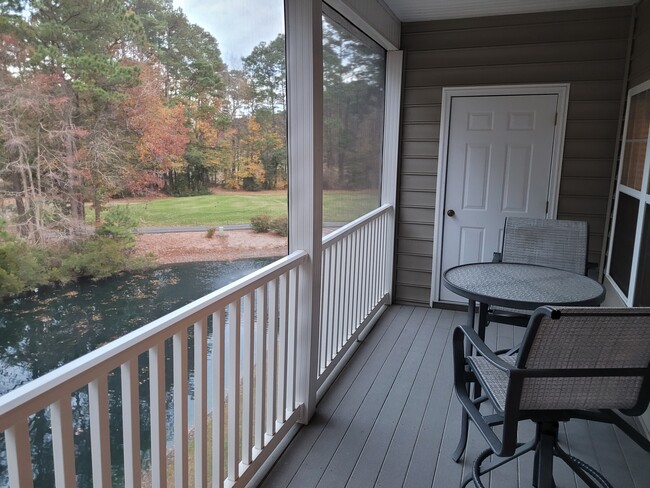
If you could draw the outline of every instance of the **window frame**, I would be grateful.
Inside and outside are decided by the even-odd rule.
[[[650,204],[650,189],[649,185],[650,175],[650,127],[648,131],[642,181],[639,190],[632,188],[621,183],[625,158],[631,103],[633,97],[646,91],[650,92],[650,79],[629,89],[627,97],[623,133],[615,193],[615,200],[612,212],[612,224],[609,236],[606,272],[605,273],[607,279],[626,306],[631,307],[635,304],[637,278],[643,232],[643,227],[646,209]],[[620,194],[624,194],[635,199],[640,203],[637,214],[632,262],[630,272],[628,294],[624,293],[611,275],[612,253],[617,224],[617,216]]]

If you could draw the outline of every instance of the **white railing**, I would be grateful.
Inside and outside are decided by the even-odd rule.
[[[298,293],[303,266],[309,258],[304,251],[299,251],[155,321],[19,388],[0,397],[0,432],[4,430],[10,487],[29,488],[33,486],[30,435],[30,416],[43,411],[50,420],[55,478],[57,488],[76,486],[75,457],[79,447],[75,445],[74,408],[79,407],[78,393],[87,389],[91,444],[93,487],[112,487],[109,411],[116,403],[109,392],[109,377],[120,371],[124,460],[124,487],[140,486],[143,480],[155,487],[164,487],[172,469],[175,487],[188,487],[189,470],[193,469],[194,486],[244,486],[298,419],[301,407],[295,391],[298,363],[296,350]],[[165,344],[170,342],[173,350],[173,426],[166,432]],[[140,446],[141,408],[148,400],[151,434],[151,461],[143,464]],[[148,399],[140,393],[142,383],[149,384]],[[190,366],[189,354],[192,350],[193,361]],[[188,401],[189,388],[194,394]]]
[[[318,388],[323,384],[365,327],[389,299],[391,277],[386,274],[390,272],[387,265],[387,255],[390,251],[389,240],[393,238],[391,223],[393,210],[392,205],[383,205],[377,209],[342,227],[324,238],[322,246],[322,269],[321,314],[319,338],[319,367]]]

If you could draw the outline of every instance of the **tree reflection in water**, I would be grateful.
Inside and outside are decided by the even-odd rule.
[[[117,277],[97,282],[81,282],[61,288],[41,290],[35,295],[0,302],[0,395],[5,393],[172,311],[237,279],[273,262],[276,258],[259,258],[225,262],[207,262],[170,265],[141,273]],[[76,391],[72,398],[77,480],[79,488],[92,487],[88,388]],[[54,478],[49,410],[43,410],[29,419],[35,488],[54,486]],[[123,484],[123,455],[120,380],[120,372],[118,368],[108,376],[111,443],[111,459],[113,467],[113,480],[117,487]],[[139,356],[140,384],[141,449],[144,467],[148,463],[150,445],[148,355]],[[167,432],[171,434],[172,416],[171,389],[173,383],[172,347],[170,339],[165,345],[166,360]],[[3,434],[0,438],[0,486],[8,486]],[[193,336],[188,341],[189,380],[188,398],[193,399]],[[210,338],[213,329],[210,322],[207,330]]]

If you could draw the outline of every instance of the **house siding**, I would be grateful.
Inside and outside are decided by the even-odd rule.
[[[429,304],[431,279],[442,88],[457,86],[557,83],[571,83],[558,210],[558,218],[585,220],[590,224],[589,261],[600,262],[612,169],[615,152],[618,121],[620,116],[632,12],[632,7],[614,8],[409,23],[402,24],[402,48],[405,52],[405,66],[401,136],[398,230],[395,300],[400,303]]]

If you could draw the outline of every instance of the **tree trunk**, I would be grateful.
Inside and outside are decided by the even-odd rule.
[[[21,178],[20,174],[18,172],[14,171],[11,176],[12,185],[14,194],[14,198],[16,206],[16,212],[19,217],[19,221],[25,216],[26,212],[26,207],[23,195],[23,190]],[[19,233],[21,236],[26,237],[28,236],[28,227],[21,222],[18,227]]]
[[[101,202],[97,190],[94,195],[93,203],[95,220],[95,226],[96,228],[100,226],[101,224]]]

